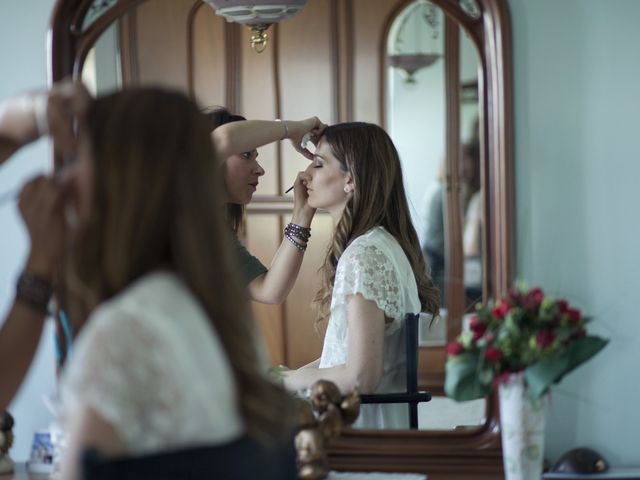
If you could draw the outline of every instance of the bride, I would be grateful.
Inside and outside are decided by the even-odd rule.
[[[322,285],[316,296],[318,311],[317,322],[328,321],[321,358],[299,369],[284,372],[284,385],[291,390],[306,388],[321,378],[333,381],[344,394],[355,387],[362,393],[402,392],[406,390],[406,350],[404,342],[404,318],[407,313],[428,312],[434,316],[438,315],[439,293],[428,275],[415,230],[411,222],[398,154],[390,138],[382,128],[372,124],[355,122],[328,126],[319,141],[312,163],[301,177],[307,189],[308,205],[328,211],[334,221],[335,231],[322,268]],[[406,428],[409,423],[405,405],[364,405],[355,426],[363,428]]]

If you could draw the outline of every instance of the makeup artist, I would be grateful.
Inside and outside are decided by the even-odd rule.
[[[52,176],[39,176],[27,182],[19,194],[19,209],[30,238],[30,249],[24,269],[18,278],[14,302],[0,329],[0,411],[5,409],[21,385],[37,348],[53,291],[53,279],[63,248],[65,224],[63,212],[63,201],[69,190],[62,175]],[[89,102],[89,95],[82,85],[66,82],[55,85],[50,91],[26,94],[10,98],[0,104],[0,165],[7,160],[21,148],[43,136],[50,135],[56,151],[63,155],[67,155],[74,151],[75,141],[72,119],[84,112]]]
[[[207,112],[217,155],[223,161],[222,167],[224,179],[226,219],[233,233],[233,246],[241,273],[251,299],[260,303],[279,304],[284,301],[294,284],[298,274],[311,232],[310,225],[316,210],[307,204],[306,172],[300,172],[294,181],[294,206],[291,220],[284,229],[282,241],[268,268],[246,250],[236,238],[244,218],[244,208],[251,200],[265,171],[258,162],[257,147],[288,138],[297,151],[312,161],[313,155],[306,147],[306,139],[315,144],[326,127],[318,118],[314,117],[299,121],[276,121],[247,120],[222,108]]]

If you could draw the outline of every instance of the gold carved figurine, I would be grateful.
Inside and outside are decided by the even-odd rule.
[[[326,448],[328,444],[339,436],[345,426],[351,425],[358,417],[360,409],[360,400],[357,390],[354,391],[343,397],[336,385],[326,380],[319,380],[312,385],[309,401],[300,399],[298,417],[298,432],[295,438],[298,466],[298,478],[302,480],[319,480],[327,477],[329,472]]]
[[[0,417],[0,474],[11,473],[14,469],[14,463],[8,453],[13,444],[14,437],[12,431],[14,424],[14,420],[10,412],[4,411]]]

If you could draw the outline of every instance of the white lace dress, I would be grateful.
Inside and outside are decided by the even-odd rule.
[[[383,376],[375,393],[402,392],[406,390],[405,315],[409,313],[418,313],[421,309],[415,277],[407,258],[398,242],[382,227],[376,227],[354,240],[344,251],[337,265],[331,305],[331,315],[326,333],[319,368],[327,368],[346,363],[347,355],[347,301],[349,296],[360,293],[365,299],[375,301],[377,305],[392,322],[386,325],[384,344]],[[406,405],[372,405],[362,405],[360,416],[354,426],[361,428],[408,428],[408,411]]]
[[[74,354],[64,371],[61,386],[63,421],[74,413],[74,407],[81,403],[92,408],[114,427],[132,455],[150,453],[199,445],[213,445],[231,441],[242,433],[243,427],[237,404],[236,386],[223,347],[200,304],[177,276],[168,272],[154,272],[142,278],[124,292],[101,305],[92,315],[77,339]]]

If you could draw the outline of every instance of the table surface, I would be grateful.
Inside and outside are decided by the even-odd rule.
[[[584,479],[597,480],[603,480],[607,479],[612,480],[621,480],[625,479],[632,480],[640,480],[640,467],[636,468],[612,468],[603,473],[585,474],[579,474],[557,473],[550,472],[543,475],[543,480],[580,480]]]
[[[390,473],[374,472],[370,473],[360,472],[339,472],[331,471],[326,480],[427,480],[426,476],[421,474],[403,473]]]
[[[384,473],[341,472],[331,472],[327,480],[427,480],[426,475],[416,474]],[[18,463],[14,473],[10,474],[0,474],[0,480],[49,480],[49,475],[27,473],[25,463]]]
[[[0,480],[48,480],[50,475],[42,474],[38,474],[28,473],[26,469],[26,465],[23,463],[17,463],[15,467],[14,473],[8,474],[0,474]]]
[[[638,468],[611,468],[608,472],[601,474],[582,475],[572,474],[558,474],[548,473],[543,476],[544,479],[558,479],[571,480],[588,479],[592,480],[601,479],[640,479],[640,467]],[[371,473],[339,472],[331,472],[327,480],[427,480],[426,476],[418,474]],[[49,476],[28,473],[24,463],[17,463],[15,472],[11,474],[0,474],[0,480],[48,480]]]

